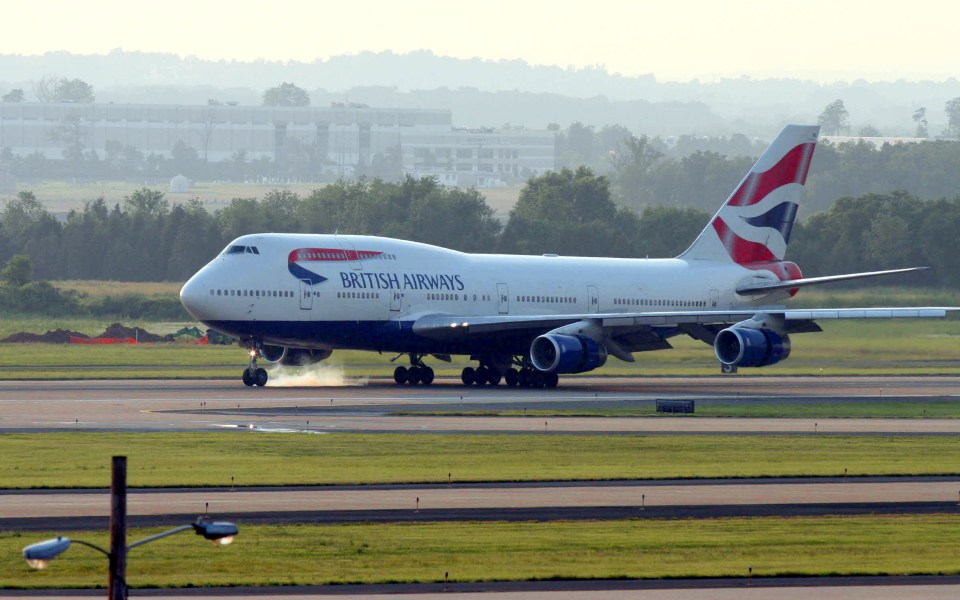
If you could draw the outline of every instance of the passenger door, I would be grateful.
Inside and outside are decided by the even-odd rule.
[[[599,312],[599,292],[597,286],[588,286],[587,290],[588,302],[587,312],[590,314],[594,314]]]
[[[309,280],[305,279],[300,279],[300,309],[308,311],[312,309],[313,303],[313,292]]]
[[[498,310],[499,314],[509,314],[509,293],[507,284],[503,283],[497,283],[498,301]]]

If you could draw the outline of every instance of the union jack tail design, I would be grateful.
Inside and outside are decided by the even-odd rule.
[[[787,125],[779,134],[695,241],[679,258],[691,260],[731,261],[749,269],[774,271],[781,279],[795,279],[800,275],[796,265],[782,261],[797,214],[798,202],[807,175],[819,132],[819,126]]]

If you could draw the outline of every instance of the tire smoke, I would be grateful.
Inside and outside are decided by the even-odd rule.
[[[369,380],[365,377],[346,377],[343,365],[331,364],[319,364],[291,367],[278,365],[268,368],[269,378],[266,387],[330,387],[365,386]]]

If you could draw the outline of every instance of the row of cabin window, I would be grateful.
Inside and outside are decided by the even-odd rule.
[[[543,296],[517,296],[516,298],[517,302],[546,303],[560,303],[575,304],[578,300],[574,297],[565,297]]]
[[[460,301],[460,294],[455,294],[447,293],[443,294],[439,293],[426,293],[426,300],[447,301]],[[473,301],[489,301],[492,299],[492,295],[480,294],[482,295],[473,294],[472,297]],[[471,297],[467,294],[463,294],[463,301],[469,301]]]
[[[344,299],[379,299],[381,295],[377,292],[337,292],[337,298]]]
[[[232,296],[255,297],[294,297],[294,292],[282,290],[281,291],[273,290],[256,290],[210,289],[210,296]]]
[[[693,301],[687,300],[681,301],[677,301],[657,299],[614,299],[614,305],[645,306],[666,306],[686,308],[699,308],[708,306],[706,301]]]

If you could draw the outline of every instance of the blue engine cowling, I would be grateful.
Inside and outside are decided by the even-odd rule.
[[[537,337],[533,342],[530,349],[530,357],[534,367],[542,372],[565,373],[579,373],[593,370],[601,366],[606,362],[607,352],[604,346],[587,337],[556,334],[548,334]]]
[[[719,332],[714,343],[715,353],[720,362],[728,366],[759,367],[775,364],[787,358],[790,354],[791,346],[788,336],[769,329],[755,329],[740,327],[731,327]]]

